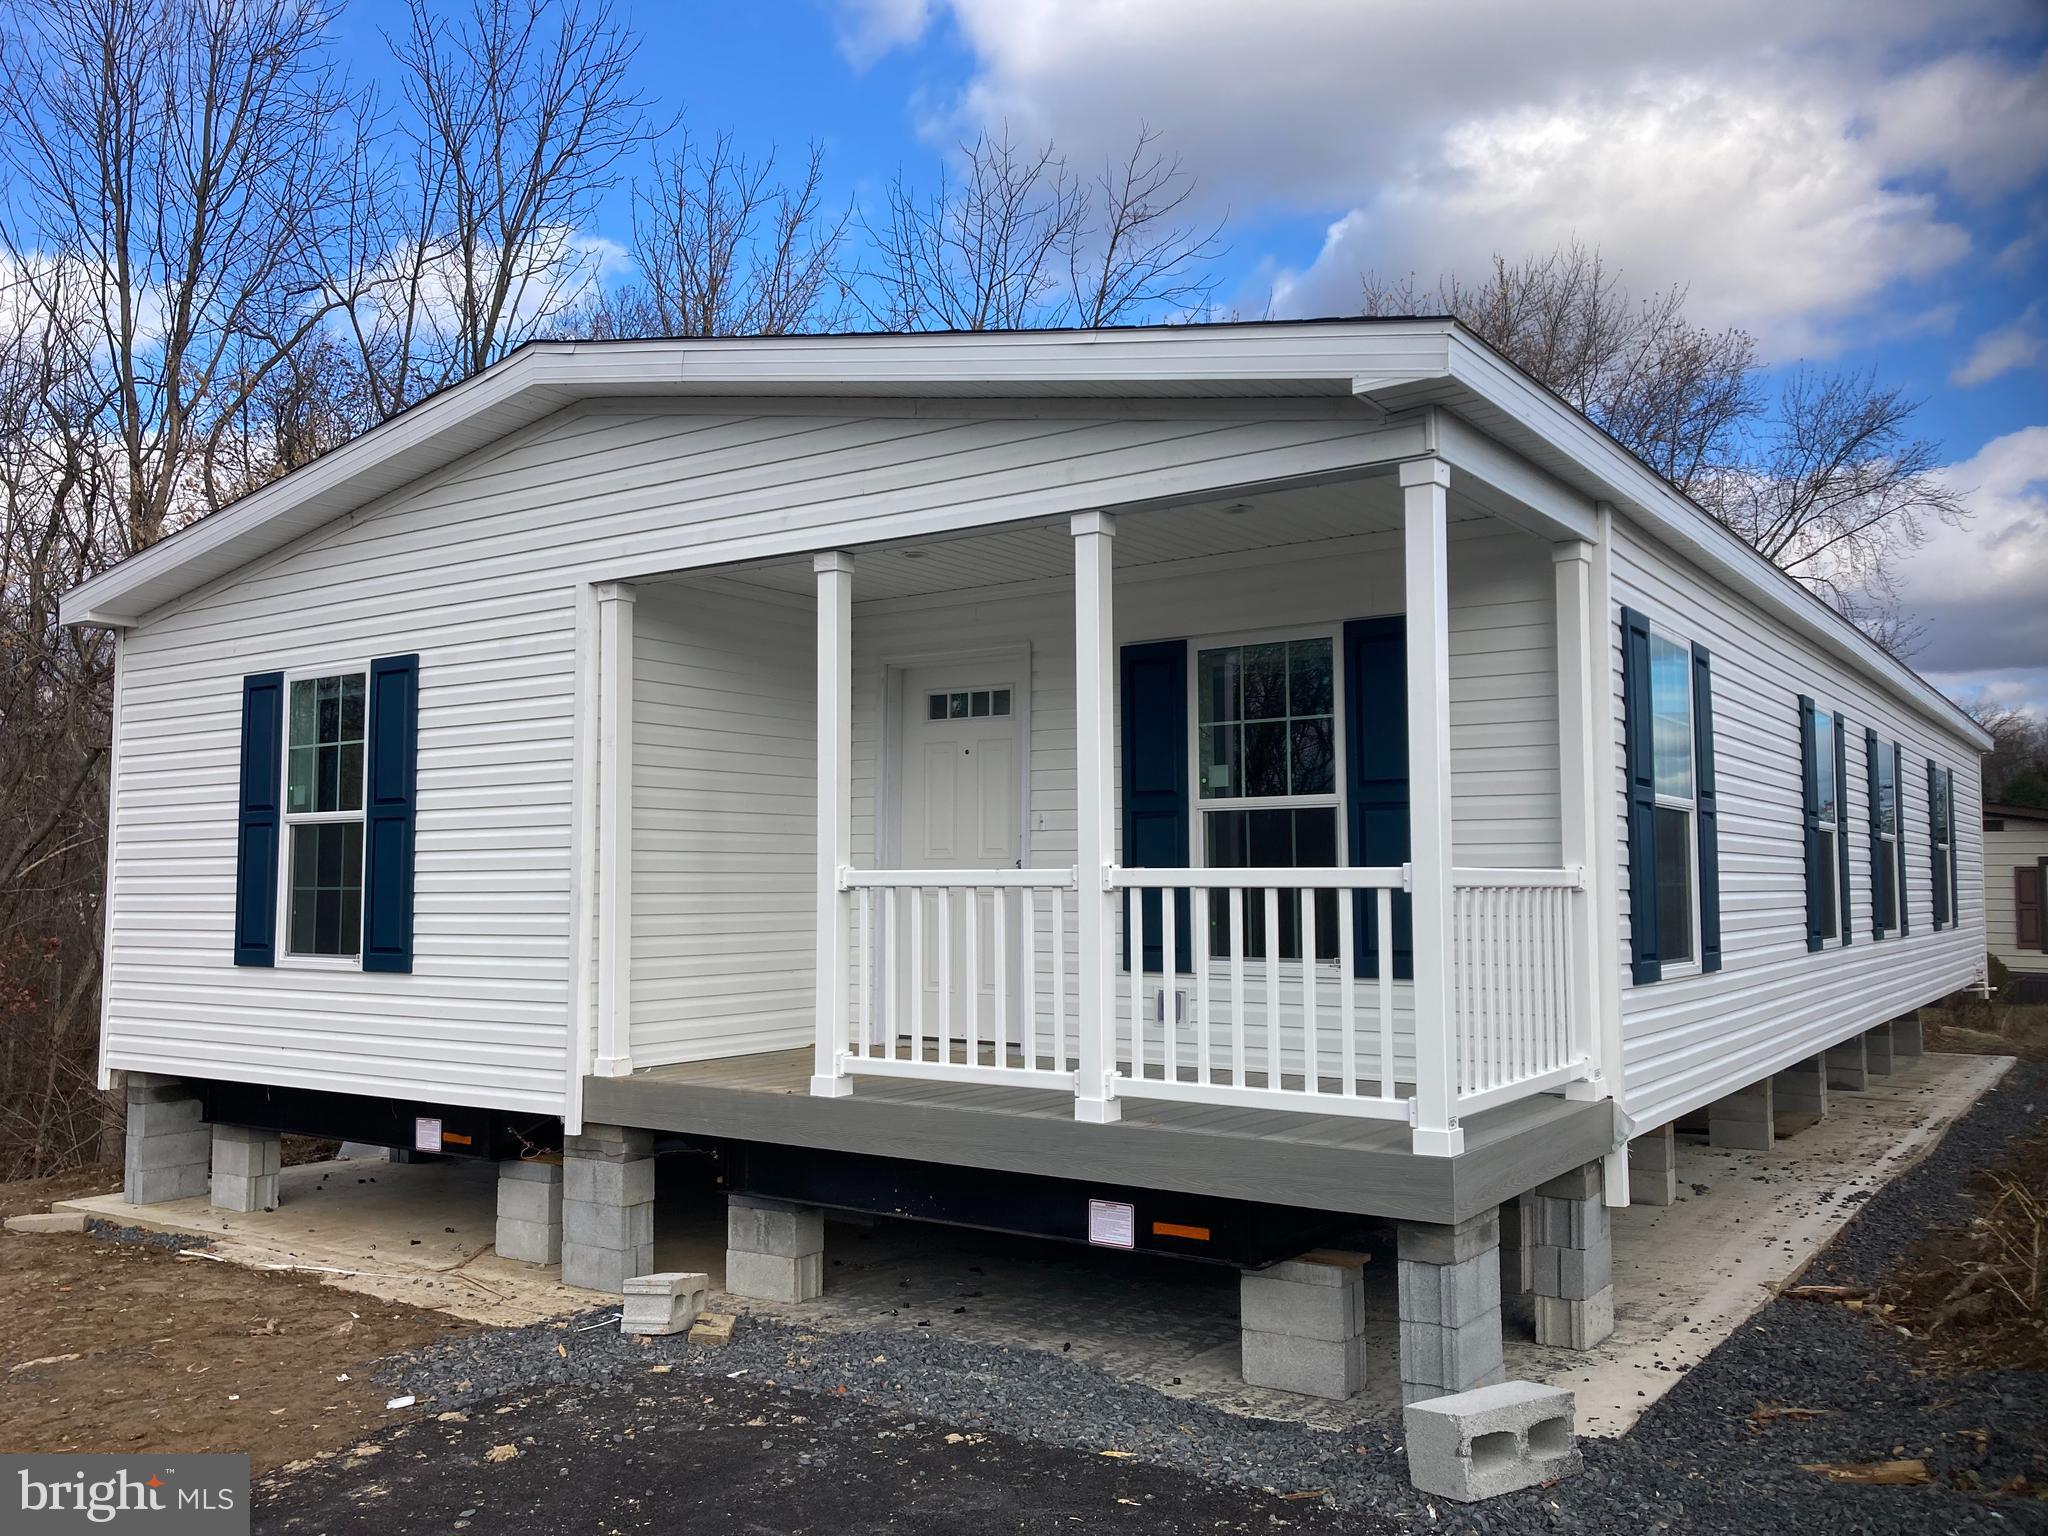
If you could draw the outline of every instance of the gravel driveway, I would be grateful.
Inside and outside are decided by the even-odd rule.
[[[1127,1515],[1142,1529],[1242,1529],[1278,1518],[1308,1529],[1638,1532],[1653,1529],[1827,1533],[2048,1530],[2048,1501],[1991,1493],[2019,1475],[2048,1488],[2048,1379],[2038,1374],[1922,1375],[1914,1343],[1841,1306],[1776,1300],[1699,1365],[1621,1441],[1587,1441],[1584,1477],[1470,1509],[1433,1505],[1408,1486],[1397,1428],[1339,1433],[1235,1417],[1116,1381],[1053,1353],[994,1349],[909,1331],[821,1336],[751,1318],[723,1351],[663,1339],[646,1346],[584,1323],[471,1335],[390,1363],[393,1388],[419,1394],[421,1415],[466,1411],[467,1421],[427,1419],[374,1456],[334,1458],[278,1477],[257,1505],[264,1530],[395,1531],[465,1522],[544,1529],[950,1529],[1069,1529],[1077,1513]],[[1873,1197],[1808,1278],[1867,1283],[1928,1225],[1963,1213],[1968,1179],[2048,1107],[2048,1070],[2020,1065],[1918,1166]],[[1936,1475],[1932,1487],[1834,1485],[1802,1463],[1872,1461],[1922,1456]],[[1813,1417],[1757,1415],[1760,1403],[1814,1411]],[[494,1465],[477,1459],[504,1443],[519,1452]]]

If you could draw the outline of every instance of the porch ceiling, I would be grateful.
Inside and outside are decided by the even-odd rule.
[[[1391,476],[1378,476],[1239,496],[1220,501],[1120,513],[1114,560],[1119,569],[1397,531],[1401,524],[1401,493]],[[858,549],[854,583],[857,602],[913,596],[1071,576],[1074,566],[1073,540],[1065,519],[1012,524],[962,535],[864,546]],[[807,555],[688,573],[808,597],[816,581]],[[1448,515],[1452,523],[1484,520],[1493,514],[1468,498],[1452,495]]]

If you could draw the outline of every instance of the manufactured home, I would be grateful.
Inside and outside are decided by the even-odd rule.
[[[1703,1111],[1717,1141],[1769,1145],[1773,1099],[1804,1102],[1851,1051],[1861,1068],[1912,1047],[1899,1018],[1985,974],[1979,727],[1577,414],[1450,319],[534,345],[78,587],[63,616],[118,638],[102,1072],[128,1074],[130,1199],[274,1203],[277,1131],[296,1130],[502,1160],[500,1249],[609,1291],[652,1267],[653,1155],[682,1144],[715,1154],[731,1195],[728,1289],[797,1301],[822,1285],[823,1210],[885,1211],[1242,1266],[1248,1378],[1341,1396],[1358,1382],[1360,1337],[1299,1300],[1345,1274],[1322,1245],[1365,1221],[1397,1224],[1405,1394],[1452,1392],[1499,1376],[1504,1236],[1544,1340],[1584,1348],[1611,1329],[1608,1206],[1669,1198],[1671,1125]]]
[[[1983,807],[1985,900],[1989,949],[2012,973],[2015,999],[2048,1000],[2048,808],[2016,804],[1988,803]]]

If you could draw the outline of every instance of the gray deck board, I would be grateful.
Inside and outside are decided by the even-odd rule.
[[[589,1120],[677,1133],[1060,1176],[1092,1183],[1180,1191],[1398,1219],[1453,1222],[1607,1152],[1613,1141],[1613,1107],[1538,1096],[1465,1119],[1466,1152],[1454,1159],[1416,1157],[1405,1124],[1357,1117],[1127,1099],[1122,1122],[1102,1127],[1075,1121],[1071,1094],[1056,1090],[855,1075],[855,1092],[842,1099],[813,1098],[808,1091],[812,1053],[796,1050],[645,1069],[625,1078],[585,1078],[585,1115]]]

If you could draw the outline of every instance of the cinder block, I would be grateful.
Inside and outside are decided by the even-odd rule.
[[[1399,1320],[1455,1327],[1499,1310],[1502,1304],[1501,1267],[1490,1255],[1483,1254],[1461,1263],[1446,1265],[1401,1261],[1396,1266]]]
[[[1775,1121],[1771,1080],[1764,1079],[1713,1102],[1709,1107],[1709,1144],[1718,1149],[1768,1150],[1773,1145]]]
[[[1581,1165],[1536,1187],[1536,1194],[1540,1196],[1579,1200],[1601,1196],[1603,1192],[1602,1170],[1598,1162]]]
[[[494,1248],[499,1257],[538,1265],[554,1265],[562,1261],[562,1227],[560,1223],[523,1220],[502,1215],[496,1220]]]
[[[1864,1092],[1869,1087],[1863,1036],[1859,1035],[1854,1038],[1828,1050],[1823,1053],[1826,1071],[1826,1084],[1829,1089],[1853,1092]]]
[[[1404,1409],[1405,1440],[1412,1484],[1423,1492],[1458,1502],[1472,1502],[1574,1475],[1583,1468],[1574,1433],[1574,1401],[1570,1391],[1526,1382],[1504,1382],[1461,1393],[1408,1404]]]
[[[654,1201],[656,1161],[650,1156],[628,1161],[567,1157],[561,1169],[564,1199],[600,1204],[629,1206]]]
[[[1894,1058],[1892,1026],[1888,1023],[1878,1025],[1865,1032],[1863,1037],[1867,1071],[1870,1076],[1889,1076],[1894,1069]]]
[[[275,1172],[258,1175],[240,1175],[215,1170],[209,1179],[209,1203],[213,1208],[237,1212],[267,1211],[276,1209],[279,1203],[279,1175]]]
[[[572,1248],[581,1246],[624,1250],[652,1244],[654,1205],[650,1202],[624,1206],[609,1205],[566,1199],[562,1203],[562,1221],[565,1244]],[[649,1272],[651,1266],[635,1273]]]
[[[1823,1056],[1814,1056],[1776,1075],[1772,1080],[1776,1111],[1780,1114],[1809,1114],[1823,1116],[1827,1115],[1827,1070]]]
[[[668,1272],[629,1277],[624,1281],[621,1333],[644,1335],[667,1335],[689,1331],[703,1307],[708,1290],[708,1277],[702,1273]]]
[[[1404,1386],[1435,1387],[1441,1392],[1462,1390],[1504,1378],[1501,1317],[1497,1310],[1455,1327],[1404,1321],[1399,1324],[1401,1378]]]
[[[1558,1280],[1554,1290],[1546,1293],[1570,1300],[1587,1300],[1610,1288],[1612,1283],[1612,1246],[1608,1243],[1595,1245],[1586,1249],[1558,1249]]]
[[[212,1129],[211,1150],[212,1169],[214,1173],[246,1178],[276,1175],[281,1168],[281,1136],[279,1132],[239,1126],[214,1125]]]
[[[202,1129],[203,1104],[196,1096],[184,1096],[167,1098],[151,1097],[138,1102],[130,1100],[126,1130],[127,1135],[156,1136]]]
[[[561,1168],[551,1168],[552,1180],[535,1179],[529,1176],[508,1176],[503,1170],[524,1165],[503,1164],[497,1184],[497,1215],[500,1221],[511,1220],[560,1226],[563,1218],[564,1191]]]
[[[1313,1284],[1275,1277],[1265,1271],[1242,1274],[1240,1286],[1241,1326],[1246,1329],[1318,1340],[1343,1340],[1362,1332],[1365,1314],[1362,1272],[1353,1271],[1350,1285]]]
[[[565,1239],[561,1252],[561,1278],[564,1285],[621,1295],[627,1279],[650,1272],[653,1266],[653,1246],[652,1241],[627,1249],[577,1245]]]
[[[1585,1248],[1610,1239],[1611,1217],[1600,1196],[1572,1199],[1540,1195],[1537,1199],[1537,1236],[1541,1245],[1562,1248]]]
[[[1454,1225],[1402,1222],[1397,1226],[1397,1252],[1400,1259],[1427,1263],[1446,1264],[1461,1262],[1483,1252],[1494,1253],[1500,1244],[1499,1210],[1495,1208]]]
[[[1613,1290],[1611,1285],[1582,1300],[1540,1295],[1535,1299],[1536,1342],[1548,1346],[1581,1350],[1593,1348],[1611,1336],[1614,1330]]]
[[[1364,1338],[1360,1335],[1341,1340],[1307,1338],[1246,1328],[1241,1334],[1241,1369],[1244,1380],[1251,1385],[1335,1400],[1347,1399],[1363,1389],[1366,1381]]]
[[[125,1074],[125,1088],[128,1102],[131,1107],[139,1104],[169,1102],[188,1099],[197,1104],[196,1092],[185,1080],[175,1077],[131,1071]]]
[[[794,1304],[816,1299],[823,1292],[824,1258],[822,1251],[795,1256],[780,1256],[767,1253],[729,1250],[726,1259],[725,1290],[734,1295],[753,1299]]]
[[[737,1195],[728,1196],[728,1249],[783,1258],[794,1258],[823,1252],[824,1245],[823,1213],[819,1209]]]
[[[1675,1126],[1668,1124],[1630,1142],[1628,1153],[1631,1204],[1665,1207],[1675,1204],[1677,1199],[1676,1143]]]
[[[1924,1055],[1924,1025],[1916,1014],[1891,1021],[1893,1055],[1895,1062]]]
[[[566,1163],[581,1159],[621,1162],[653,1156],[653,1132],[587,1122],[581,1135],[565,1137],[563,1152]]]
[[[128,1204],[147,1205],[204,1197],[209,1194],[209,1171],[204,1161],[161,1167],[128,1165],[124,1172],[123,1198]]]
[[[1560,1275],[1560,1255],[1570,1250],[1555,1245],[1540,1244],[1530,1248],[1531,1293],[1538,1295],[1559,1295]]]

